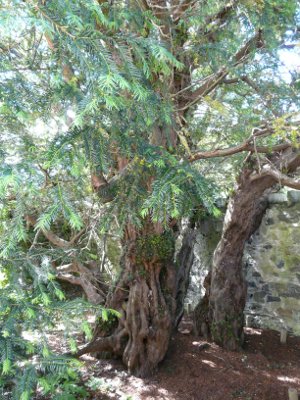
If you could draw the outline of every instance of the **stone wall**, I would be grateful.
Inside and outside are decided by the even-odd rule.
[[[222,225],[222,221],[206,219],[198,226],[194,247],[194,259],[190,274],[190,281],[185,300],[185,304],[190,304],[193,310],[205,293],[205,290],[203,286],[203,282],[209,270],[214,249],[215,249],[221,235]]]
[[[286,329],[297,335],[300,335],[300,191],[290,190],[269,194],[269,206],[259,229],[252,237],[246,247],[244,257],[244,270],[248,286],[247,302],[245,309],[246,322],[248,326],[270,328],[278,330]],[[197,233],[196,242],[194,247],[195,259],[191,270],[190,281],[185,303],[190,303],[193,309],[204,293],[203,281],[210,267],[212,255],[220,236],[222,222],[207,220],[202,223]]]
[[[245,262],[245,271],[248,287],[247,303],[245,309],[246,321],[249,326],[261,326],[279,330],[286,329],[300,336],[300,192],[292,190],[269,195],[270,207],[267,211],[260,227],[246,246],[244,258]]]

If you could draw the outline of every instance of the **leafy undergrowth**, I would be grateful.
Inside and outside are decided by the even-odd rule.
[[[241,353],[229,352],[212,343],[207,346],[203,346],[203,342],[191,335],[178,333],[172,338],[169,351],[166,358],[152,378],[142,379],[129,376],[119,360],[98,360],[90,356],[84,356],[84,365],[81,369],[82,385],[85,391],[84,399],[107,400],[231,400],[282,400],[287,399],[288,388],[292,387],[300,390],[300,338],[289,337],[287,345],[280,345],[279,334],[273,331],[246,328],[246,350]],[[53,345],[57,350],[61,342],[53,337]]]

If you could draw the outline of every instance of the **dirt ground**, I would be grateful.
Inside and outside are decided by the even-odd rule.
[[[286,345],[280,344],[279,333],[274,331],[245,328],[246,342],[245,351],[240,353],[229,352],[212,343],[203,342],[190,334],[178,333],[172,338],[168,354],[153,377],[146,379],[141,379],[129,376],[124,369],[119,361],[96,360],[86,355],[86,364],[87,368],[84,374],[84,379],[99,387],[91,392],[90,399],[105,400],[111,399],[126,400],[241,400],[283,400],[288,399],[288,388],[295,388],[300,392],[300,337],[289,337]]]

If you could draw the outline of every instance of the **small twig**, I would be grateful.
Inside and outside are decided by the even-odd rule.
[[[41,229],[38,229],[34,237],[34,239],[29,249],[29,251],[33,249],[37,243],[38,238],[41,232]]]
[[[259,155],[257,151],[256,141],[256,137],[254,135],[253,138],[253,142],[254,150],[257,160],[258,165],[259,173],[261,173],[261,165]]]

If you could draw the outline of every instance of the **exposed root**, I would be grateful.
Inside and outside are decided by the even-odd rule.
[[[122,355],[122,347],[121,340],[127,336],[127,331],[124,329],[119,332],[107,337],[99,337],[87,344],[81,347],[74,357],[79,357],[85,354],[91,353],[106,352],[110,352],[116,355]]]
[[[114,290],[108,297],[106,307],[119,311],[121,317],[112,322],[106,323],[100,322],[96,328],[92,342],[81,348],[77,354],[79,356],[88,353],[108,352],[121,357],[129,372],[138,376],[146,376],[151,374],[166,354],[172,329],[176,305],[175,301],[176,279],[176,272],[173,262],[174,249],[172,240],[168,236],[157,233],[157,227],[150,222],[142,233],[132,226],[128,225],[126,229],[126,243],[124,247],[125,252],[122,258],[122,274]]]

